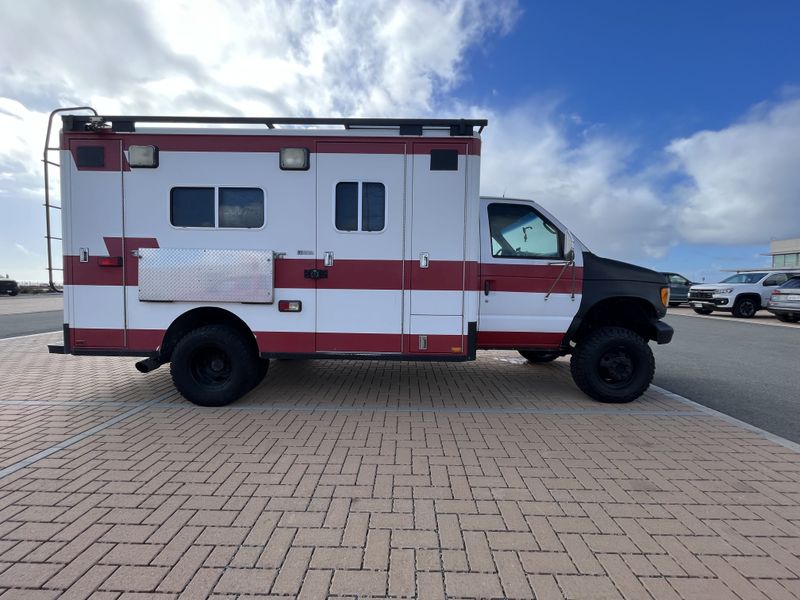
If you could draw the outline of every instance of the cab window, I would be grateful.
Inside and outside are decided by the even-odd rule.
[[[488,206],[489,229],[491,240],[492,256],[496,258],[538,259],[561,258],[563,245],[562,236],[558,229],[536,212],[531,206],[507,203],[493,203]]]

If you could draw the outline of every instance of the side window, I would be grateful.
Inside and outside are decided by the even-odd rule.
[[[386,194],[384,184],[376,182],[338,182],[335,189],[335,226],[338,231],[379,232],[385,230],[386,206]]]
[[[763,285],[766,286],[777,286],[785,282],[787,278],[786,274],[775,274],[771,276],[764,280]]]
[[[175,187],[170,191],[170,223],[176,227],[209,228],[259,228],[264,225],[265,217],[264,191],[260,188],[212,187]]]
[[[213,228],[215,224],[214,187],[181,187],[172,189],[170,195],[170,216],[171,224],[178,227],[208,227]]]
[[[261,228],[264,224],[264,191],[258,188],[219,188],[219,228]]]
[[[498,258],[560,258],[562,254],[562,236],[555,226],[545,220],[530,206],[507,203],[496,203],[488,205],[488,215],[492,249],[492,256]]]

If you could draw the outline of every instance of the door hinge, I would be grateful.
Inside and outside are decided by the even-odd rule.
[[[311,279],[327,279],[328,275],[328,271],[324,269],[308,269],[304,271],[304,278]]]

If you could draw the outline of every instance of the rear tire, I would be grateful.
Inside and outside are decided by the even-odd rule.
[[[9,292],[9,295],[13,297],[18,295],[19,294],[19,290],[14,290]]]
[[[748,297],[736,299],[732,312],[735,317],[740,318],[752,318],[760,308],[759,303],[752,298]]]
[[[518,350],[519,354],[531,363],[546,363],[555,360],[560,354],[556,352],[544,351]]]
[[[783,313],[784,314],[775,314],[776,318],[781,322],[794,323],[800,321],[800,315],[787,314]]]
[[[708,315],[712,313],[714,309],[702,308],[695,308],[692,310],[698,314],[704,315]]]
[[[655,362],[652,352],[645,339],[630,330],[620,327],[604,327],[591,334],[577,345],[572,355],[570,366],[572,377],[579,388],[590,397],[601,402],[610,403],[625,403],[633,401],[644,393],[652,381],[655,369]]]
[[[174,385],[182,395],[191,402],[200,406],[213,407],[225,406],[238,399],[250,390],[259,379],[259,357],[253,352],[252,345],[243,333],[233,328],[222,325],[208,325],[190,331],[179,341],[172,354],[170,369]]]

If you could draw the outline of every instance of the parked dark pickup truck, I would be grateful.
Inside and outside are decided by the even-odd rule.
[[[18,284],[15,280],[9,279],[4,279],[0,278],[0,295],[6,295],[15,296],[19,294],[19,288]]]

